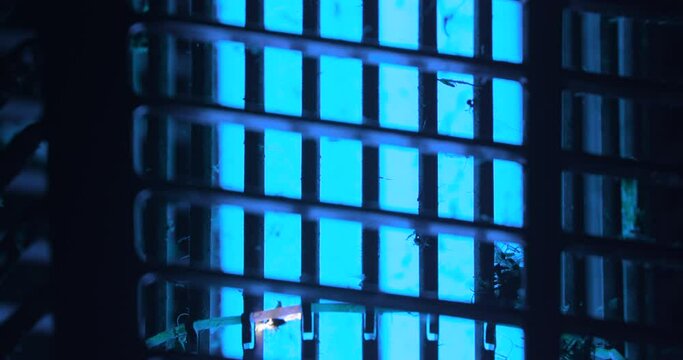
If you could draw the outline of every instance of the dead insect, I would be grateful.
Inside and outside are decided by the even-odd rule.
[[[466,101],[466,105],[467,104],[469,108],[466,110],[472,111],[474,108],[474,99],[469,99]]]
[[[430,246],[427,237],[420,235],[415,231],[409,235],[406,239],[407,240],[412,240],[413,244],[421,248]]]
[[[475,84],[464,81],[451,79],[443,78],[438,78],[437,80],[443,84],[448,86],[451,87],[456,87],[458,84],[472,86],[474,87],[474,85]]]

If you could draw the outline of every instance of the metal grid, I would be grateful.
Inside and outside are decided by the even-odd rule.
[[[680,260],[680,251],[645,243],[623,243],[595,237],[578,237],[561,234],[560,191],[561,170],[573,170],[625,175],[681,186],[680,173],[655,164],[563,153],[560,147],[561,90],[565,89],[661,101],[679,101],[683,92],[675,86],[561,69],[563,2],[537,1],[525,2],[525,64],[513,65],[490,60],[490,1],[476,0],[478,42],[484,49],[473,59],[381,47],[370,32],[361,44],[315,38],[316,14],[306,11],[304,37],[263,31],[262,1],[247,1],[247,29],[208,23],[190,19],[132,15],[116,1],[96,5],[74,2],[47,7],[67,19],[76,19],[75,10],[81,5],[95,16],[85,22],[93,30],[84,36],[91,41],[121,46],[93,46],[96,51],[79,60],[82,71],[93,78],[83,77],[60,98],[59,85],[67,80],[59,69],[71,67],[60,39],[78,34],[78,26],[68,26],[52,33],[48,25],[41,30],[46,37],[48,58],[53,61],[47,72],[47,112],[53,119],[51,151],[55,253],[55,278],[62,288],[54,300],[57,323],[56,355],[60,358],[81,352],[107,358],[143,358],[134,320],[137,279],[152,278],[242,288],[251,295],[244,308],[260,309],[260,294],[269,291],[299,294],[307,300],[326,298],[429,314],[442,314],[524,327],[527,359],[558,358],[558,339],[562,331],[584,332],[609,337],[660,342],[677,342],[677,337],[666,330],[639,325],[562,316],[559,311],[560,250],[580,248],[584,253],[622,253],[638,258],[644,252],[655,258],[663,254]],[[526,90],[526,142],[522,149],[490,142],[490,108],[476,108],[477,140],[450,139],[434,134],[434,113],[421,113],[425,124],[418,134],[379,128],[375,122],[356,125],[316,122],[316,100],[303,98],[310,120],[263,113],[262,60],[262,54],[247,53],[247,105],[244,114],[208,104],[170,102],[151,97],[137,99],[136,116],[144,112],[167,116],[187,115],[216,122],[228,117],[247,126],[245,193],[218,190],[205,186],[186,186],[133,180],[130,147],[131,124],[120,121],[133,113],[133,99],[125,81],[125,34],[144,31],[202,40],[234,40],[261,47],[265,45],[296,49],[313,58],[323,54],[363,59],[364,118],[378,119],[375,89],[378,85],[377,65],[383,62],[420,67],[421,100],[434,99],[435,71],[447,70],[474,74],[486,90],[488,77],[498,77],[522,81]],[[528,310],[508,310],[489,305],[484,300],[469,304],[385,294],[369,287],[358,291],[301,283],[264,279],[262,271],[236,276],[216,272],[138,264],[130,241],[134,229],[130,219],[136,192],[141,197],[151,194],[203,204],[228,203],[244,206],[246,234],[245,269],[262,269],[263,220],[259,212],[282,210],[301,213],[307,221],[303,234],[315,234],[315,220],[326,215],[363,222],[368,227],[363,233],[363,270],[370,284],[376,275],[377,231],[372,228],[384,223],[413,228],[427,236],[448,233],[476,236],[480,262],[491,254],[487,241],[504,239],[526,244]],[[504,158],[521,161],[525,167],[526,191],[526,227],[521,230],[478,221],[467,222],[420,215],[400,214],[377,209],[377,145],[386,143],[407,144],[421,150],[421,213],[433,208],[434,153],[453,150],[485,160]],[[316,198],[293,200],[263,195],[263,129],[275,126],[302,132],[309,150],[316,150],[316,137],[337,131],[363,142],[363,208],[318,203]],[[484,215],[491,211],[489,162],[478,165],[477,214]],[[304,273],[315,280],[316,236],[307,236],[302,266]],[[434,37],[428,30],[436,16],[423,5],[421,9],[424,21],[419,42],[428,49]],[[93,152],[101,162],[86,170],[68,160]],[[315,194],[317,169],[309,167],[303,170],[304,190]],[[377,2],[365,2],[363,24],[377,25]],[[91,241],[94,236],[102,240],[97,245],[111,257],[105,261],[89,255],[96,250]],[[82,334],[93,320],[87,314],[102,314],[101,306],[110,311],[95,318],[99,325],[92,333]],[[370,358],[377,357],[376,341],[364,341],[364,354]],[[421,292],[436,291],[434,282],[423,274]],[[318,88],[310,76],[303,75],[305,94]],[[104,205],[112,209],[112,216],[103,216],[90,210]],[[313,60],[304,64],[304,74],[314,72],[318,64]],[[82,284],[95,284],[95,303]],[[73,52],[83,49],[85,45],[75,42],[66,47]],[[428,341],[422,352],[427,357],[435,351]],[[73,133],[81,135],[82,142],[69,143]],[[110,73],[98,71],[103,64],[117,70]],[[365,332],[372,334],[374,323],[366,321]],[[97,125],[90,121],[95,113],[101,118]],[[433,258],[434,253],[422,252],[423,259]],[[245,357],[259,358],[258,353],[246,353]],[[316,349],[304,346],[304,355]],[[100,269],[96,272],[84,273],[83,269]],[[131,28],[125,19],[136,19]],[[574,7],[588,2],[572,1]],[[489,270],[480,264],[483,275]]]

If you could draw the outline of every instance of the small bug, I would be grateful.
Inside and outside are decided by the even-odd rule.
[[[468,99],[466,102],[466,103],[469,107],[468,110],[470,110],[470,111],[474,109],[474,99]]]

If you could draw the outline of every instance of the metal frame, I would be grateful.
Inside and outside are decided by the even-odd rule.
[[[122,1],[73,1],[58,3],[43,0],[44,20],[39,26],[46,55],[45,83],[50,152],[50,205],[51,235],[54,245],[54,289],[50,290],[54,303],[56,327],[54,347],[57,358],[70,358],[76,353],[104,359],[136,359],[145,357],[135,315],[138,281],[161,280],[190,281],[199,285],[242,287],[251,294],[244,309],[262,310],[257,298],[265,291],[292,292],[313,299],[322,297],[382,307],[514,324],[524,327],[527,359],[557,359],[559,336],[564,330],[662,343],[679,341],[673,332],[652,327],[560,315],[560,253],[563,247],[597,254],[609,251],[621,251],[637,259],[646,254],[659,259],[670,250],[660,245],[611,241],[561,233],[561,169],[608,172],[616,163],[647,178],[660,167],[631,161],[566,154],[560,148],[561,91],[586,92],[664,102],[679,102],[683,97],[681,86],[566,70],[561,67],[562,11],[569,5],[580,9],[588,0],[525,2],[525,65],[517,65],[491,61],[484,54],[475,59],[383,47],[376,44],[377,1],[365,2],[364,25],[375,25],[361,44],[317,38],[315,33],[301,36],[263,31],[263,1],[248,1],[247,29],[173,17],[133,16]],[[132,122],[120,121],[133,115],[134,101],[127,80],[125,36],[143,31],[171,34],[203,40],[225,39],[244,42],[256,47],[268,45],[301,50],[305,56],[333,55],[359,58],[364,61],[364,113],[366,120],[363,126],[333,123],[315,124],[315,117],[296,126],[311,137],[340,130],[367,143],[364,147],[363,208],[324,204],[312,199],[293,200],[263,195],[262,130],[270,125],[285,127],[291,117],[263,114],[262,103],[262,57],[247,52],[247,110],[238,121],[247,124],[247,117],[257,118],[246,135],[246,193],[239,193],[199,187],[136,181],[132,161]],[[245,253],[245,269],[262,269],[262,219],[258,212],[280,209],[298,213],[311,220],[324,216],[346,218],[372,225],[363,231],[364,270],[369,276],[362,291],[264,279],[261,271],[240,276],[168,266],[155,267],[140,264],[133,247],[133,215],[136,193],[139,199],[152,195],[198,203],[233,203],[257,214],[245,216],[245,228],[251,229]],[[466,304],[378,293],[370,284],[377,284],[377,231],[372,229],[380,224],[403,225],[431,235],[450,232],[526,244],[528,310],[508,310],[484,304]],[[509,159],[524,157],[526,181],[526,228],[516,229],[479,222],[464,222],[425,215],[433,204],[422,200],[420,216],[377,210],[377,146],[385,135],[388,142],[408,144],[429,155],[446,149],[491,159],[509,151]],[[526,90],[527,141],[522,149],[489,143],[490,139],[468,141],[439,137],[426,126],[418,134],[378,128],[377,104],[372,97],[377,85],[377,65],[382,63],[416,66],[422,70],[423,97],[433,91],[434,71],[470,72],[482,80],[496,76],[523,82]],[[209,113],[212,122],[223,121],[238,111],[196,104],[174,105],[154,100],[138,109],[168,115],[177,110],[196,120]],[[478,0],[480,32],[485,26],[490,0]],[[376,341],[365,341],[364,354],[370,358],[377,356]],[[310,176],[316,169],[307,169],[304,182],[308,192],[315,189]],[[681,183],[680,172],[664,170],[665,178]],[[306,30],[314,29],[315,16],[308,12]],[[679,261],[681,252],[669,252],[669,259]],[[430,35],[423,31],[421,41],[427,48]],[[316,104],[306,100],[305,109],[314,111]],[[486,127],[487,118],[479,109],[478,117]],[[259,358],[257,351],[244,353],[247,358]],[[374,322],[366,322],[366,332],[371,333]],[[314,277],[315,270],[306,263],[304,267]],[[480,189],[486,189],[486,177],[481,178]],[[433,164],[423,167],[425,178]],[[315,89],[317,85],[310,83],[305,89]],[[313,71],[313,62],[303,72]],[[151,99],[139,98],[144,105]],[[425,353],[433,352],[426,343]]]

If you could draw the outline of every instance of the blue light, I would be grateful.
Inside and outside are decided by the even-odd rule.
[[[492,55],[494,60],[505,61],[515,63],[521,63],[523,59],[523,36],[522,38],[523,30],[522,23],[523,19],[522,12],[522,2],[517,0],[493,0],[492,5],[492,38],[493,48]]]
[[[417,120],[419,116],[418,105],[418,72],[417,68],[389,65],[380,65],[379,70],[379,120],[382,127],[394,128],[412,131],[417,131],[419,125]]]
[[[437,72],[437,78],[440,79],[460,81],[465,83],[458,83],[453,86],[449,86],[441,82],[438,83],[437,92],[437,106],[438,134],[467,138],[473,138],[474,134],[474,114],[472,106],[468,105],[468,100],[474,99],[474,87],[467,84],[473,84],[474,80],[473,76],[469,75],[445,72]]]
[[[523,144],[523,89],[519,82],[501,79],[493,79],[493,141],[517,145]]]
[[[360,288],[362,281],[362,226],[358,223],[320,219],[320,283],[333,286]],[[362,145],[357,140],[320,138],[320,201],[359,206],[362,200]],[[362,123],[362,65],[359,60],[330,57],[320,57],[320,117],[325,120]],[[380,207],[387,210],[417,213],[419,154],[416,149],[380,145]],[[413,296],[419,295],[419,248],[411,240],[412,230],[383,227],[380,231],[380,290]],[[266,111],[297,116],[302,114],[302,58],[300,52],[266,47],[264,65],[264,106]],[[381,127],[418,131],[418,72],[415,68],[380,65],[380,86],[378,94]],[[292,214],[268,213],[265,217],[266,226],[264,257],[266,277],[298,281],[301,274],[301,218]],[[268,129],[265,133],[265,189],[267,194],[301,198],[301,135]],[[474,285],[473,242],[470,238],[442,235],[438,239],[439,299],[470,302]],[[438,216],[468,220],[473,219],[473,158],[438,154]],[[474,0],[437,0],[437,50],[442,53],[470,56],[474,54]],[[319,318],[319,357],[326,359],[362,357],[361,315],[320,313]],[[494,219],[496,223],[518,226],[523,224],[523,174],[520,164],[496,160],[494,164]],[[493,79],[494,141],[521,145],[523,138],[522,86],[516,82]],[[380,0],[380,40],[383,45],[417,49],[419,0]],[[467,101],[474,98],[474,87],[464,84],[453,87],[438,83],[438,132],[444,135],[473,138],[474,114]],[[419,358],[419,317],[405,313],[380,314],[379,328],[380,354],[382,358]],[[244,108],[244,45],[220,41],[216,44],[217,72],[217,103],[237,108]],[[493,0],[493,58],[517,63],[522,60],[521,4],[510,0]],[[218,180],[222,188],[240,191],[244,190],[244,130],[243,126],[227,124],[218,126]],[[353,41],[362,39],[362,1],[320,0],[320,33],[323,37]],[[222,271],[241,274],[244,270],[243,211],[235,207],[221,207],[218,211]],[[468,359],[474,357],[474,321],[441,316],[440,320],[439,357]],[[266,0],[264,15],[266,29],[299,34],[302,30],[303,1]],[[264,334],[264,358],[301,358],[301,336],[299,323],[295,322]],[[514,359],[523,359],[523,334],[520,329],[498,326],[499,345],[496,354]],[[226,24],[244,25],[245,0],[241,0],[217,1],[217,19]],[[223,355],[233,357],[242,357],[239,327],[227,327],[223,333]],[[234,315],[243,312],[242,294],[234,289],[225,289],[222,294],[221,314]],[[300,304],[300,297],[268,293],[264,295],[264,307],[272,309],[280,300],[284,306]],[[437,77],[473,83],[472,75],[438,72]]]
[[[418,49],[418,26],[419,0],[379,0],[379,41],[382,45],[412,49]]]
[[[299,0],[264,0],[264,25],[267,30],[297,34],[301,34],[303,29],[303,1]]]
[[[440,53],[467,56],[472,57],[474,53],[474,0],[437,0],[437,48]]]
[[[524,212],[523,201],[523,174],[521,165],[515,162],[500,160],[494,160],[494,222],[498,224],[504,225],[521,227],[523,224],[523,216]]]
[[[363,0],[320,0],[320,35],[323,37],[358,42],[362,39],[363,31],[362,18]]]
[[[215,0],[216,8],[216,18],[219,22],[232,25],[239,26],[245,26],[246,0]]]

